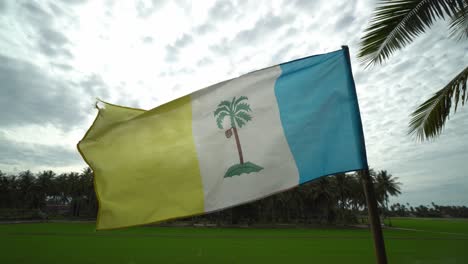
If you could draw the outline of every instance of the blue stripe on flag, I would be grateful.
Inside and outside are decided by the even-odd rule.
[[[365,152],[359,109],[350,67],[344,50],[310,57],[286,63],[281,65],[282,73],[275,83],[275,93],[278,103],[282,125],[290,148],[297,165],[300,177],[300,184],[323,176],[341,172],[363,169],[368,168]]]

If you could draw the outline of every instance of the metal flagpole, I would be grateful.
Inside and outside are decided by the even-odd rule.
[[[361,177],[363,181],[363,185],[365,193],[368,210],[368,217],[374,241],[374,248],[378,264],[387,264],[387,260],[382,230],[378,213],[377,204],[377,200],[374,192],[374,188],[372,178],[370,177],[369,168],[360,171]],[[347,61],[349,65],[350,76],[352,79],[351,64],[349,50],[348,46],[343,45],[342,48],[346,56]],[[365,149],[364,136],[362,136],[363,151],[363,155],[366,156]],[[354,80],[352,80],[353,84],[354,86]]]

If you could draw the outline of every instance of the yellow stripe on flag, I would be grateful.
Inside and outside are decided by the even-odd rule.
[[[108,229],[150,223],[172,218],[203,213],[204,209],[202,181],[192,131],[192,111],[190,97],[186,96],[146,112],[138,109],[123,108],[107,104],[105,109],[100,109],[99,114],[93,125],[78,146],[81,153],[95,173],[95,187],[99,198],[98,229]]]

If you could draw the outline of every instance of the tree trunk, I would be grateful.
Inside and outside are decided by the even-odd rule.
[[[243,164],[244,163],[242,151],[241,145],[240,143],[238,134],[237,129],[236,127],[231,128],[233,129],[235,137],[237,147],[240,161],[240,164]]]
[[[345,223],[345,196],[343,190],[341,193],[341,220],[344,225]]]
[[[385,209],[388,214],[388,197],[386,197],[386,202],[385,200],[386,204],[386,209]],[[390,216],[387,215],[387,217],[389,221],[389,225],[391,228],[392,225]]]

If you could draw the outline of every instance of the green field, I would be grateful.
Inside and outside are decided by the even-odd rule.
[[[114,264],[121,263],[133,264],[142,263],[359,263],[374,263],[374,257],[372,239],[369,231],[365,229],[266,229],[142,227],[111,231],[94,231],[94,224],[74,223],[44,223],[40,224],[0,224],[0,263],[49,263],[110,263]],[[412,230],[385,230],[384,234],[390,263],[468,263],[468,220],[400,219],[392,219],[393,226]]]

